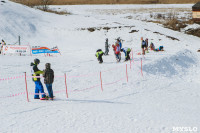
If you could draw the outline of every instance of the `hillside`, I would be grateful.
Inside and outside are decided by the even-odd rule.
[[[88,4],[180,4],[191,3],[195,3],[199,1],[200,0],[51,0],[50,4],[55,5],[71,5]],[[39,4],[40,2],[40,0],[39,1],[37,0],[28,0],[30,1],[24,0],[11,0],[13,1],[26,4],[31,5]]]

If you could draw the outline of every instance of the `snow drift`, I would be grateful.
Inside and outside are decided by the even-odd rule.
[[[189,50],[186,49],[178,52],[174,55],[168,56],[169,57],[164,57],[151,63],[147,64],[146,63],[143,67],[143,70],[147,73],[155,75],[161,75],[171,77],[176,75],[176,76],[181,74],[188,70],[188,69],[197,63],[198,58]]]

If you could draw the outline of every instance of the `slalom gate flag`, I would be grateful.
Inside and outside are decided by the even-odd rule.
[[[56,47],[54,47],[50,49],[47,47],[33,46],[32,49],[32,54],[36,54],[47,53],[60,53],[58,48]]]

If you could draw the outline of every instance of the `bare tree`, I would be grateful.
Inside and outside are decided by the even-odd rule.
[[[40,2],[43,10],[46,11],[48,10],[50,4],[52,4],[52,0],[41,0],[41,2]]]

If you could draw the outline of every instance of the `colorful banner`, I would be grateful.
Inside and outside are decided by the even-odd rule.
[[[7,54],[22,54],[31,55],[31,47],[28,45],[3,45],[2,52],[2,54],[6,55]]]
[[[60,53],[58,48],[56,47],[54,47],[50,49],[47,47],[33,46],[32,49],[32,54],[36,54],[47,53]]]

